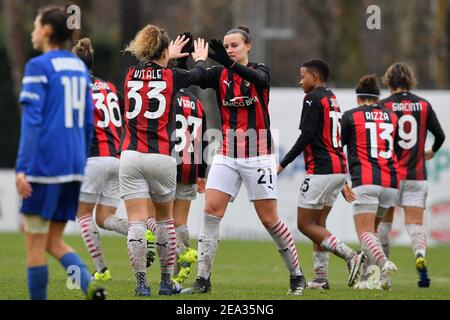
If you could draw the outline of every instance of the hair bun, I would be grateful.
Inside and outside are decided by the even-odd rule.
[[[367,75],[361,78],[360,83],[361,87],[368,88],[373,88],[378,86],[378,78],[376,74],[369,74],[371,75]]]
[[[240,25],[236,28],[242,30],[249,34],[250,34],[250,28],[248,26],[242,25]]]

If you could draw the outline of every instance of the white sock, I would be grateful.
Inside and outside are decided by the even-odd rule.
[[[87,215],[77,220],[81,230],[81,234],[85,245],[96,267],[97,272],[101,272],[105,267],[104,257],[102,251],[100,244],[100,237],[99,233],[92,216],[91,215]]]
[[[107,230],[114,231],[118,233],[126,236],[128,233],[128,223],[127,219],[117,217],[116,215],[112,215],[108,217],[107,217],[103,223],[105,229]]]
[[[407,224],[406,226],[406,230],[411,239],[413,252],[416,258],[420,255],[425,258],[427,249],[426,234],[423,225],[415,224]]]
[[[147,221],[147,229],[151,231],[155,236],[156,234],[157,224],[155,218],[149,218]]]
[[[129,226],[127,238],[128,246],[128,253],[132,268],[135,275],[140,274],[146,274],[146,256],[147,250],[145,234],[146,232],[146,223],[142,221],[133,221],[129,222]]]
[[[176,227],[177,247],[177,257],[181,254],[186,251],[190,244],[190,238],[189,234],[188,227],[187,225],[182,225],[177,227]]]
[[[176,234],[174,224],[174,219],[163,221],[158,221],[157,223],[156,240],[158,255],[159,256],[161,273],[162,277],[166,277],[173,274],[176,257]]]
[[[373,232],[366,232],[361,234],[360,241],[363,250],[368,257],[381,268],[382,268],[387,259],[384,253],[380,243],[378,239]]]
[[[280,219],[275,225],[270,228],[267,228],[267,230],[272,237],[276,244],[279,252],[291,276],[298,276],[302,275],[299,265],[298,256],[294,241],[291,233],[287,225]]]
[[[220,233],[220,225],[221,219],[212,215],[204,213],[204,219],[202,227],[199,235],[198,242],[198,276],[208,280],[210,276],[214,259],[218,246],[219,239]]]
[[[390,233],[392,229],[392,223],[389,223],[381,222],[378,227],[377,234],[378,237],[384,252],[387,258],[389,258],[390,252]]]
[[[347,262],[348,262],[357,254],[356,251],[349,247],[334,236],[334,235],[331,234],[325,238],[320,245],[321,248],[328,251],[333,253]]]
[[[329,256],[329,252],[313,251],[313,263],[314,279],[328,279],[328,272]]]

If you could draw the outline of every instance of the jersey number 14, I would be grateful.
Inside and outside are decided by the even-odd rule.
[[[86,103],[86,93],[87,83],[86,78],[73,76],[74,77],[63,76],[61,78],[61,82],[64,87],[65,105],[65,128],[74,128],[74,117],[75,109],[78,113],[78,127],[83,129],[84,125],[84,118]]]

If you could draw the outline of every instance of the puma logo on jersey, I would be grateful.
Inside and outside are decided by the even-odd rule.
[[[167,248],[167,246],[168,242],[160,243],[156,242],[156,245],[159,246]]]
[[[306,103],[310,106],[311,106],[313,101],[311,100],[312,101],[306,100]]]
[[[232,81],[226,82],[228,81],[222,80],[224,81],[222,82],[226,84],[229,89],[230,87],[230,86],[232,83]]]
[[[274,190],[274,188],[272,186],[268,186],[268,188],[272,190],[273,192]]]
[[[143,239],[129,239],[128,243],[129,241],[131,243],[132,242],[136,242],[143,243]]]

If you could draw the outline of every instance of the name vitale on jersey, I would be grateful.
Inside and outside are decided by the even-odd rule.
[[[173,132],[171,138],[175,146],[172,150],[171,156],[176,159],[177,164],[202,164],[204,160],[210,166],[215,155],[223,151],[224,139],[224,135],[226,140],[226,155],[230,157],[244,158],[248,158],[277,153],[277,149],[280,144],[278,140],[279,135],[278,130],[270,129],[272,130],[262,129],[258,130],[252,129],[245,130],[239,129],[226,129],[225,136],[221,130],[213,128],[207,129],[202,136],[201,126],[192,132],[178,128]]]

